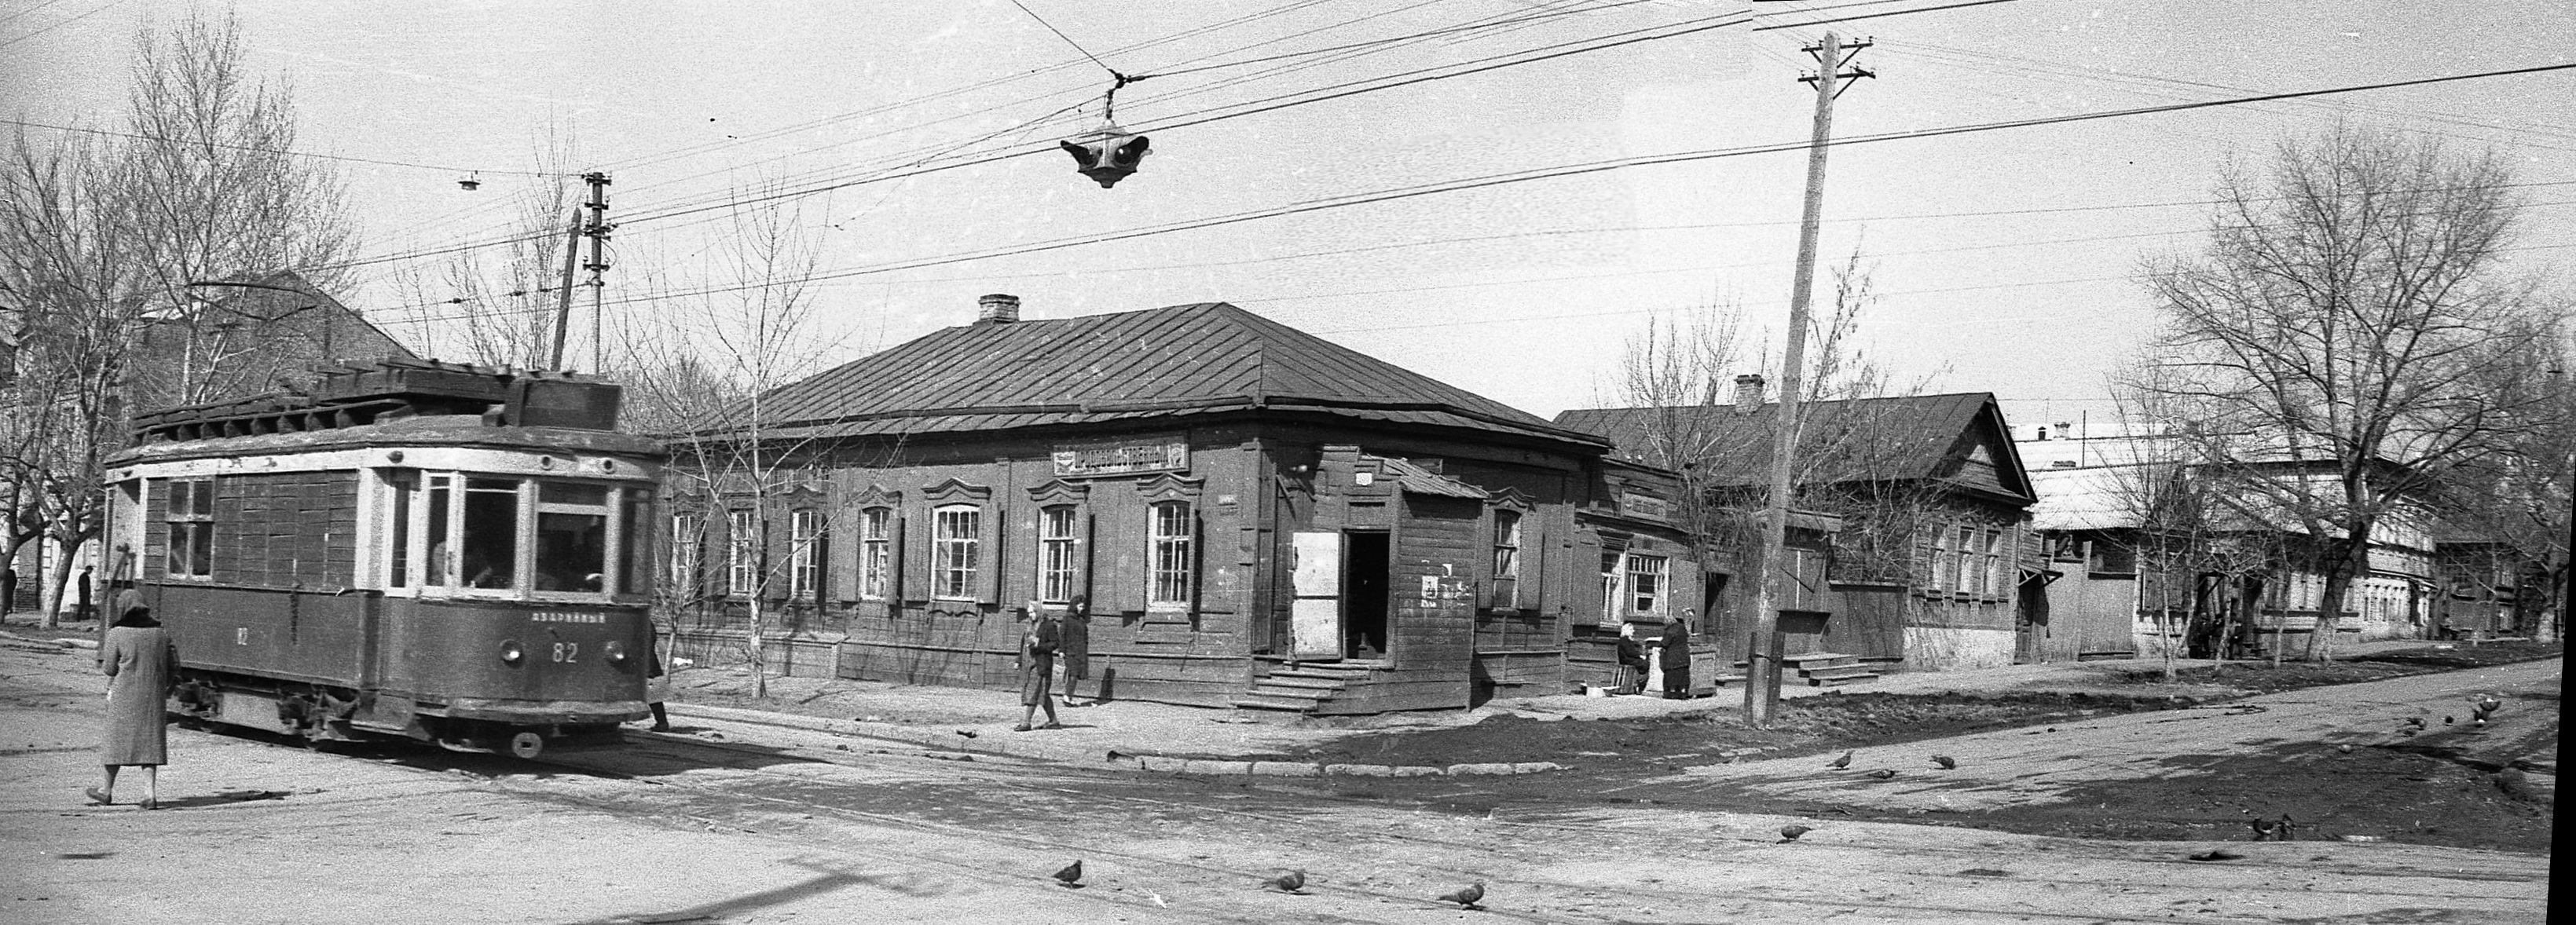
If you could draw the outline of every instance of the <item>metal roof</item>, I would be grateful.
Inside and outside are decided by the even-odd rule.
[[[765,432],[782,437],[831,437],[971,431],[1173,417],[1258,409],[1302,410],[1400,424],[1463,428],[1603,448],[1603,441],[1224,303],[1198,303],[1149,310],[1061,319],[972,324],[946,328],[775,390],[764,398]]]
[[[2020,486],[2027,495],[2027,477],[1991,392],[1974,392],[1807,402],[1801,445],[1801,478],[1811,483],[1944,478],[1954,449],[1989,415],[1997,457],[1993,461],[2007,487]],[[1770,402],[1746,414],[1726,405],[1571,409],[1556,416],[1559,425],[1597,434],[1611,441],[1616,457],[1667,466],[1674,460],[1693,460],[1714,472],[1708,483],[1715,486],[1753,486],[1763,484],[1771,453],[1770,431],[1780,405]],[[1656,442],[1679,440],[1695,446],[1659,448]]]

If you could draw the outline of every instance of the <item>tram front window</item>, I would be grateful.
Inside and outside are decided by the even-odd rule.
[[[512,479],[468,478],[466,482],[462,528],[460,573],[469,588],[506,589],[516,586],[518,502],[520,483]]]
[[[539,482],[535,567],[535,591],[598,593],[604,591],[608,526],[607,490],[605,486],[573,483]]]

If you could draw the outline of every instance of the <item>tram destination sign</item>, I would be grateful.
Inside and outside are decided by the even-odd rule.
[[[1181,436],[1148,436],[1061,443],[1052,448],[1053,471],[1057,477],[1106,476],[1145,472],[1184,471],[1188,468],[1188,441]]]

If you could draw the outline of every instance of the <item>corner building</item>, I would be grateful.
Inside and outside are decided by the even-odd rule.
[[[1019,321],[1016,298],[986,296],[976,323],[945,329],[777,390],[765,399],[763,441],[817,474],[810,487],[772,500],[764,537],[745,497],[675,498],[673,562],[709,589],[681,611],[683,648],[719,652],[746,608],[725,586],[764,544],[774,573],[811,576],[771,582],[769,609],[786,615],[770,663],[855,679],[1010,689],[1025,602],[1061,612],[1078,596],[1091,602],[1089,676],[1112,698],[1343,714],[1453,707],[1610,681],[1607,650],[1621,622],[1644,622],[1647,636],[1688,607],[1709,612],[1684,532],[1669,516],[1678,487],[1670,472],[1604,458],[1608,443],[1218,302],[1057,320]]]

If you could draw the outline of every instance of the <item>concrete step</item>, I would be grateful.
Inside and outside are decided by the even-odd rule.
[[[1275,673],[1259,680],[1260,685],[1266,687],[1278,687],[1338,691],[1346,686],[1346,679],[1319,677],[1301,674]]]
[[[1722,688],[1732,685],[1742,686],[1747,680],[1749,676],[1744,674],[1719,674],[1712,679],[1712,685]]]
[[[1784,666],[1801,670],[1815,668],[1843,667],[1857,664],[1858,656],[1836,653],[1802,653],[1783,657]]]
[[[1230,699],[1230,704],[1239,709],[1264,710],[1303,713],[1311,710],[1321,702],[1297,698],[1282,698],[1266,696],[1259,692]]]
[[[1879,676],[1873,672],[1829,677],[1817,677],[1811,676],[1805,679],[1806,685],[1814,687],[1834,687],[1875,682]]]
[[[1272,672],[1266,677],[1286,677],[1320,679],[1340,681],[1356,681],[1365,680],[1371,673],[1370,669],[1363,667],[1344,668],[1328,665],[1307,665],[1296,668],[1280,669]]]

